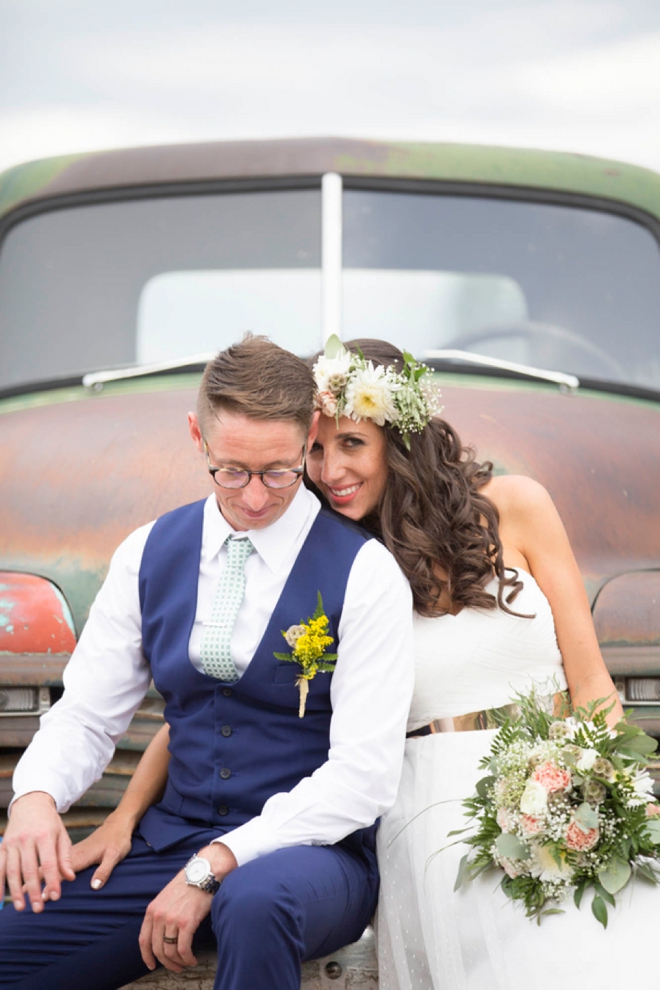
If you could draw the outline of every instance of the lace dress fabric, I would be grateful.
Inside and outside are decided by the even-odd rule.
[[[609,926],[605,931],[591,913],[589,894],[578,911],[571,901],[564,903],[565,913],[544,918],[540,927],[504,896],[493,873],[483,876],[454,892],[459,861],[468,849],[447,834],[466,825],[460,801],[471,794],[483,771],[478,770],[479,759],[489,751],[493,730],[437,734],[408,739],[400,788],[395,806],[382,819],[378,837],[381,887],[377,924],[380,990],[569,990],[591,986],[605,990],[626,985],[634,972],[636,982],[655,973],[651,934],[660,905],[660,894],[647,881],[635,881],[619,895],[617,909],[609,908]],[[529,620],[500,611],[464,610],[455,616],[415,619],[416,685],[408,730],[437,719],[504,705],[518,691],[527,691],[534,683],[549,694],[566,686],[549,603],[532,577],[520,571],[524,586],[513,606],[518,612],[535,615]]]

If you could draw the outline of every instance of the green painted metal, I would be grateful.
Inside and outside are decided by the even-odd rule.
[[[378,160],[352,158],[346,155],[338,156],[336,164],[339,173],[355,175],[379,175],[462,182],[470,182],[567,192],[616,200],[636,206],[660,218],[660,175],[648,169],[617,161],[570,153],[458,144],[394,144],[378,146],[387,149],[386,157]]]
[[[320,175],[326,171],[337,171],[346,176],[364,176],[474,183],[580,194],[627,204],[660,218],[660,175],[650,170],[623,162],[570,153],[462,144],[364,141],[338,138],[322,139],[210,143],[206,145],[135,149],[62,156],[16,166],[0,176],[0,218],[22,203],[65,192],[141,185],[150,171],[149,184],[234,178]],[[158,179],[154,177],[153,161],[158,157]]]
[[[42,159],[13,167],[0,174],[0,218],[7,213],[20,202],[35,196],[59,175],[68,168],[71,163],[79,160],[86,156],[79,154]]]

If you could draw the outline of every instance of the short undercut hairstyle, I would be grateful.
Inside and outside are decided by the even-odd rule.
[[[302,359],[275,344],[265,337],[247,334],[243,340],[222,351],[205,367],[198,395],[197,410],[199,422],[202,428],[222,410],[260,420],[296,421],[306,433],[313,417],[316,388],[314,377],[310,369]]]

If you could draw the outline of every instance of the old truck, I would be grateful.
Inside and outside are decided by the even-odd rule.
[[[660,735],[660,176],[635,166],[577,155],[446,144],[404,144],[338,139],[310,139],[151,147],[54,158],[18,166],[0,177],[0,808],[9,804],[12,768],[44,712],[61,693],[61,675],[115,547],[132,528],[208,492],[208,479],[187,436],[186,419],[206,356],[251,330],[304,355],[316,351],[329,334],[386,337],[433,365],[441,384],[446,416],[498,471],[531,474],[549,489],[567,526],[589,595],[602,650],[622,699],[649,732]],[[113,806],[161,717],[161,698],[149,692],[104,776],[66,817],[73,835],[83,834]]]

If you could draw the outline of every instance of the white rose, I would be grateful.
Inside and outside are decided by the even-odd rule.
[[[523,813],[536,817],[543,814],[547,809],[548,798],[547,797],[547,792],[543,785],[533,780],[529,780],[526,785],[520,801],[520,808]]]
[[[588,771],[592,769],[595,762],[599,758],[599,754],[596,749],[587,748],[582,750],[582,754],[576,762],[576,769],[583,771]]]

